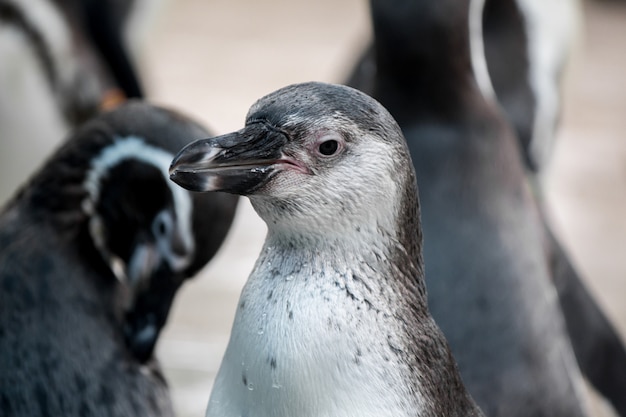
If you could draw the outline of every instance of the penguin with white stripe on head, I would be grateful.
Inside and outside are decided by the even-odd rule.
[[[0,215],[0,414],[15,416],[42,416],[46,415],[85,416],[172,415],[171,401],[153,351],[178,288],[213,257],[229,229],[237,203],[237,197],[221,194],[203,195],[189,193],[169,181],[168,168],[175,153],[191,140],[206,137],[208,132],[194,122],[176,113],[139,102],[129,102],[117,109],[91,120],[77,130],[16,195]]]

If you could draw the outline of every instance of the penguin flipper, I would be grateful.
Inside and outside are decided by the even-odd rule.
[[[562,247],[550,229],[546,226],[549,249],[549,258],[552,275],[576,358],[581,370],[590,383],[611,403],[620,416],[626,417],[626,348],[616,330],[588,290]]]

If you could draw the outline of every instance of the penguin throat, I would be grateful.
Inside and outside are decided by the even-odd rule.
[[[400,366],[387,366],[393,362],[404,363],[410,351],[411,336],[421,325],[421,318],[412,314],[418,310],[425,314],[425,304],[421,307],[417,291],[407,284],[418,281],[417,277],[394,267],[395,245],[383,239],[366,249],[353,245],[348,247],[329,242],[325,245],[304,246],[293,240],[268,236],[256,265],[242,293],[229,344],[211,398],[207,415],[250,415],[253,410],[260,415],[283,417],[297,415],[369,416],[384,415],[405,416],[423,407],[423,400],[412,373],[421,371]],[[233,414],[224,414],[222,409],[233,403],[237,411]]]
[[[351,297],[359,293],[364,294],[363,289],[373,293],[382,294],[401,290],[417,306],[426,306],[426,294],[423,285],[422,269],[420,265],[421,260],[412,255],[412,251],[397,240],[394,235],[381,233],[374,234],[362,229],[360,239],[354,237],[339,239],[303,239],[298,236],[268,233],[265,243],[253,274],[280,276],[284,279],[299,277],[330,281],[345,290],[347,295]],[[367,297],[361,295],[354,298],[368,304]],[[361,289],[350,290],[355,285]],[[393,277],[392,283],[385,278]],[[389,293],[390,299],[395,296]],[[383,281],[377,277],[385,277]]]

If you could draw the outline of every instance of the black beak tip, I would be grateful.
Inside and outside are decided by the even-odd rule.
[[[169,178],[177,184],[180,177],[181,172],[179,169],[179,165],[177,164],[177,160],[175,159],[172,163],[169,168]]]
[[[190,172],[180,171],[175,170],[170,173],[170,180],[182,187],[190,191],[200,192],[203,191],[207,191],[206,179],[194,173]]]
[[[187,188],[181,181],[187,182],[193,170],[194,163],[197,163],[201,158],[196,152],[190,151],[189,146],[187,146],[180,151],[173,159],[169,167],[169,176],[171,180],[180,185]]]
[[[194,162],[189,160],[189,152],[187,151],[187,147],[185,147],[176,154],[171,163],[169,169],[169,174],[172,175],[176,174],[178,168],[183,164]]]

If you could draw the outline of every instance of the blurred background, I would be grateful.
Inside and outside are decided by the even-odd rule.
[[[151,101],[189,114],[220,134],[241,128],[249,106],[263,95],[291,83],[313,80],[343,83],[370,36],[369,12],[366,0],[264,0],[152,0],[141,24],[134,25],[131,45],[147,95]],[[626,138],[626,54],[623,43],[626,38],[626,1],[589,0],[583,3],[583,19],[579,41],[566,80],[564,110],[553,157],[543,176],[553,226],[594,295],[626,341]],[[173,392],[176,409],[181,417],[203,415],[214,378],[227,342],[238,296],[263,242],[265,227],[246,201],[240,205],[233,229],[218,255],[198,277],[189,281],[178,295],[165,332],[156,350]],[[10,144],[7,137],[1,137],[0,166],[14,163],[36,167],[55,144],[33,126],[33,142],[28,144]],[[24,180],[23,175],[3,172],[0,182],[2,189],[13,189]],[[11,95],[0,90],[0,109],[13,105]],[[29,149],[22,159],[16,158],[18,147]],[[597,415],[605,415],[601,404]]]

